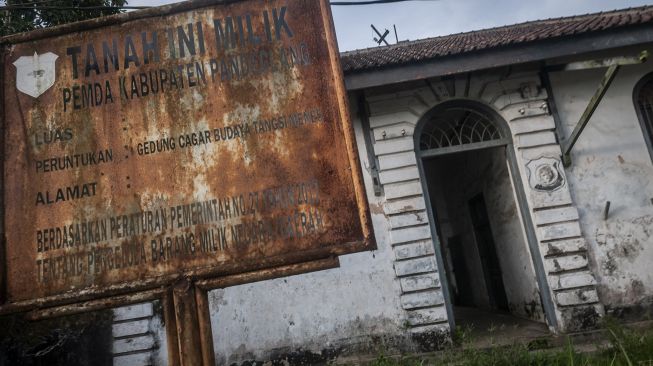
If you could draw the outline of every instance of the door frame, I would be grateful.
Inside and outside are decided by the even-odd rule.
[[[519,209],[534,268],[544,315],[547,324],[554,329],[558,330],[558,324],[551,292],[528,204],[527,198],[519,168],[516,152],[513,144],[511,131],[505,119],[493,108],[483,103],[472,99],[459,98],[441,102],[435,105],[418,120],[413,135],[416,158],[434,248],[445,306],[448,316],[448,322],[452,332],[455,328],[455,322],[451,295],[448,287],[447,276],[442,255],[441,243],[436,228],[437,216],[431,204],[430,193],[424,167],[424,161],[433,157],[475,150],[486,149],[494,147],[505,147],[506,155],[513,188],[517,197],[516,203]],[[423,129],[433,117],[450,106],[463,107],[477,110],[490,116],[495,125],[501,132],[503,138],[489,141],[459,145],[444,148],[424,150],[420,150],[420,141]]]

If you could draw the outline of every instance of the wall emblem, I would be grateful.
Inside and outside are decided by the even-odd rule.
[[[557,190],[564,185],[565,181],[564,175],[561,169],[561,162],[557,159],[549,157],[540,157],[540,158],[529,161],[526,165],[528,173],[529,183],[530,186],[537,191],[546,192],[551,192]]]
[[[55,79],[55,62],[58,57],[56,54],[50,52],[39,55],[35,52],[33,56],[23,56],[19,58],[13,63],[16,68],[16,86],[19,91],[36,98],[53,86]]]

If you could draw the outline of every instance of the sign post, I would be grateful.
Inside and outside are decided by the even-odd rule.
[[[2,189],[1,202],[3,239],[0,255],[0,314],[27,310],[32,319],[92,310],[163,297],[167,328],[168,339],[178,339],[179,352],[169,346],[171,364],[213,363],[206,291],[213,288],[337,266],[337,255],[375,248],[329,6],[327,0],[199,0],[90,20],[3,38],[2,42]]]
[[[188,279],[177,282],[173,288],[173,296],[177,334],[181,365],[210,365],[204,362],[203,357],[205,351],[201,340],[198,304],[197,298],[202,298],[201,293],[197,292],[193,284]]]

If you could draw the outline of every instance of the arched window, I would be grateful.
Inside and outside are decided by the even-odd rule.
[[[501,129],[493,113],[477,102],[464,101],[447,102],[443,103],[430,112],[427,117],[428,123],[424,124],[420,132],[419,151],[423,157],[504,145],[507,145],[510,141],[508,132]]]
[[[653,73],[650,73],[641,79],[636,86],[634,90],[634,94],[633,98],[639,119],[648,148],[652,159],[653,159]]]

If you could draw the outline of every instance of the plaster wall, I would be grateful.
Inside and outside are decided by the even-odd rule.
[[[626,316],[649,311],[653,302],[653,274],[651,268],[653,250],[653,166],[638,119],[632,97],[635,84],[646,74],[653,71],[653,65],[649,62],[644,64],[622,67],[579,139],[572,152],[573,164],[567,171],[572,193],[578,206],[582,228],[590,247],[589,253],[597,275],[600,298],[609,313]],[[563,126],[563,139],[570,135],[602,78],[605,68],[580,71],[551,73],[551,81]],[[611,203],[608,218],[604,220],[604,210],[607,200]]]
[[[399,313],[398,296],[396,292],[394,276],[387,273],[386,268],[392,270],[391,265],[382,266],[388,256],[380,251],[353,255],[341,258],[341,268],[213,291],[209,295],[215,354],[219,364],[241,363],[248,360],[266,360],[295,354],[298,358],[315,356],[301,354],[306,353],[326,356],[351,349],[373,352],[378,349],[397,347],[392,337],[401,334],[403,314]]]

